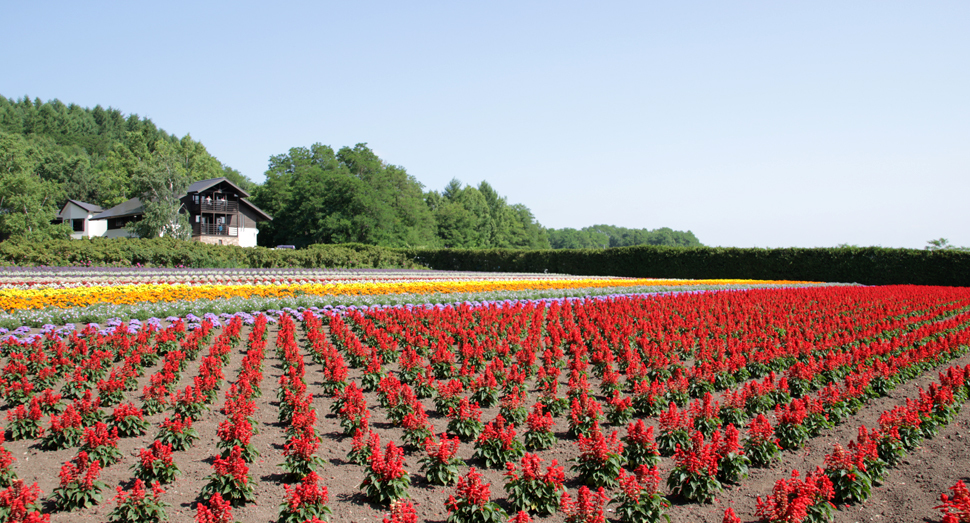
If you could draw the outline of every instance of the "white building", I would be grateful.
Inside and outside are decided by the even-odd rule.
[[[256,224],[263,221],[270,221],[271,217],[246,199],[249,194],[225,178],[221,177],[192,183],[182,198],[182,212],[187,213],[192,229],[192,239],[204,243],[250,247],[256,246],[258,230]],[[81,205],[96,208],[101,212],[85,217],[84,230],[91,231],[88,237],[98,236],[112,238],[133,236],[124,228],[128,223],[140,220],[144,214],[144,207],[139,198],[133,198],[102,212],[97,206],[81,202],[69,201],[65,208],[74,207],[84,209]],[[78,239],[84,236],[73,236]]]
[[[91,221],[94,215],[103,212],[103,209],[97,205],[75,200],[68,200],[66,204],[61,209],[57,216],[61,221],[72,225],[73,231],[71,237],[77,239],[105,236],[107,223],[100,221]]]

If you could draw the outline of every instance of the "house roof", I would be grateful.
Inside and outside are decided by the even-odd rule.
[[[272,217],[258,207],[247,200],[241,200],[241,202],[245,204],[259,214],[269,221],[272,221]]]
[[[136,197],[97,214],[91,219],[102,219],[132,216],[143,214],[145,210],[143,205],[139,198]],[[189,194],[196,193],[203,191],[224,182],[229,185],[240,194],[241,198],[247,198],[249,194],[224,177],[198,181],[190,185],[187,189],[184,197]],[[247,200],[240,199],[241,203],[250,208],[267,220],[273,220],[268,214]]]
[[[144,213],[144,207],[139,198],[133,198],[108,209],[92,217],[93,220],[112,218],[136,215]]]
[[[80,201],[76,200],[69,199],[62,208],[59,214],[62,214],[66,208],[68,204],[73,204],[90,213],[99,213],[103,211],[103,208],[98,205]]]
[[[195,193],[203,191],[224,182],[232,187],[243,197],[250,197],[249,193],[239,187],[224,177],[220,177],[218,178],[208,179],[199,181],[192,184],[185,190],[187,194]]]

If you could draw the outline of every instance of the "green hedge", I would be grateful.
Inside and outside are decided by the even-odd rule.
[[[0,241],[0,263],[8,265],[49,266],[88,265],[128,266],[139,264],[160,267],[248,267],[263,268],[286,267],[327,268],[429,268],[443,270],[518,272],[543,272],[588,275],[700,279],[707,278],[794,280],[859,283],[872,285],[903,284],[970,286],[970,252],[949,250],[933,251],[883,248],[789,249],[687,248],[646,246],[583,250],[497,250],[393,249],[359,244],[317,245],[298,250],[280,250],[213,245],[161,238],[157,239],[115,239],[65,240],[36,243],[14,240]]]
[[[132,266],[138,264],[155,267],[228,268],[276,268],[280,267],[327,268],[422,268],[401,252],[363,244],[315,245],[308,249],[295,250],[285,249],[276,250],[262,247],[249,248],[215,245],[166,238],[148,239],[111,239],[96,238],[88,240],[61,240],[45,242],[30,242],[19,240],[0,241],[0,264],[22,266]]]
[[[867,248],[818,248],[756,249],[696,247],[692,248],[637,246],[611,249],[522,251],[498,250],[439,250],[417,249],[408,251],[410,256],[423,265],[436,269],[489,271],[566,273],[570,274],[697,279],[704,278],[798,280],[857,283],[872,285],[903,284],[970,286],[970,252],[949,250],[926,251],[909,249]]]

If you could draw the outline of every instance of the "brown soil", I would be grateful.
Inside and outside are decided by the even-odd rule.
[[[838,508],[836,522],[940,521],[939,495],[959,480],[970,481],[970,454],[967,442],[970,437],[970,409],[963,409],[954,422],[909,455],[900,467],[890,470],[885,484],[874,489],[872,497],[862,505]],[[721,522],[725,509],[731,506],[743,521],[755,521],[756,496],[769,494],[776,480],[786,478],[794,468],[804,473],[820,464],[835,442],[844,444],[853,439],[859,425],[876,426],[879,414],[936,380],[936,371],[893,390],[889,397],[873,401],[850,420],[810,441],[804,450],[784,453],[781,461],[767,469],[754,469],[741,486],[728,486],[711,505],[674,504],[668,512],[673,522]],[[328,412],[332,400],[321,391],[322,369],[305,355],[308,392],[313,394],[318,417],[317,429],[324,441],[318,454],[329,462],[326,468],[318,472],[329,491],[333,522],[380,522],[388,509],[368,503],[357,488],[364,476],[364,468],[346,461],[352,438],[344,436],[335,417]],[[285,494],[282,473],[284,430],[276,421],[278,409],[274,391],[282,370],[274,352],[275,328],[271,328],[264,367],[263,396],[257,400],[258,433],[252,439],[261,455],[249,468],[255,483],[256,503],[233,509],[234,519],[243,522],[275,522]],[[183,473],[175,482],[164,487],[170,522],[193,522],[198,495],[211,471],[211,458],[218,453],[216,427],[224,417],[218,411],[229,385],[224,384],[214,409],[195,426],[201,437],[189,451],[175,453],[175,461]],[[127,487],[133,483],[132,467],[137,461],[138,450],[150,444],[165,413],[150,417],[153,427],[144,437],[121,439],[124,460],[103,470],[101,480],[108,484],[102,504],[83,511],[51,514],[52,523],[89,523],[105,521],[113,506],[114,487],[121,485]],[[13,464],[20,478],[37,483],[46,497],[57,487],[60,466],[75,455],[77,450],[42,451],[37,440],[4,443],[18,460]],[[410,494],[416,505],[420,521],[445,522],[448,515],[444,505],[453,488],[428,486],[418,466],[424,451],[407,452],[405,469],[411,473]],[[551,449],[538,453],[546,463],[556,460],[567,469],[567,487],[574,496],[579,485],[567,462],[578,454],[577,442],[567,438],[565,417],[559,417],[555,429],[560,441]],[[366,393],[367,403],[372,406],[372,428],[380,434],[382,442],[401,442],[403,430],[389,424],[385,409],[378,407],[377,393]],[[491,485],[492,497],[506,508],[503,470],[482,470]],[[422,400],[437,433],[444,432],[448,420],[435,411],[433,400]],[[242,350],[237,350],[223,372],[228,380],[234,379],[241,363]],[[472,461],[473,443],[463,443],[459,455],[468,462],[462,474],[472,465],[481,470],[481,464]],[[140,406],[140,391],[157,367],[147,369],[131,399]],[[182,375],[182,388],[197,372],[197,361],[190,364]],[[482,421],[494,420],[499,407],[484,410]],[[672,458],[664,458],[660,466],[663,475],[672,468]],[[535,521],[558,522],[565,520],[560,513]],[[970,365],[970,355],[949,364]],[[360,379],[360,370],[352,370],[351,379]],[[54,510],[48,502],[45,512]]]

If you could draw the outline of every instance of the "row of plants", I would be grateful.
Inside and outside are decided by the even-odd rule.
[[[870,496],[873,487],[884,484],[890,470],[900,465],[908,453],[918,447],[923,440],[932,438],[951,422],[970,396],[970,366],[953,366],[940,373],[938,382],[931,384],[927,390],[919,388],[917,398],[907,398],[904,405],[898,405],[882,413],[879,419],[879,428],[860,426],[855,440],[845,445],[835,444],[832,452],[825,456],[824,467],[819,466],[802,480],[797,470],[792,472],[791,479],[778,481],[773,488],[772,494],[764,499],[758,498],[758,516],[764,521],[771,523],[791,523],[832,521],[835,503],[852,505],[865,502]],[[944,521],[959,521],[960,513],[967,507],[965,498],[958,485],[954,490],[954,499],[943,496]]]
[[[579,276],[529,273],[492,273],[420,270],[375,269],[176,269],[142,267],[122,268],[88,267],[0,267],[0,289],[10,289],[65,288],[146,284],[192,285],[215,284],[244,284],[285,285],[319,283],[441,281],[521,280],[583,279]]]
[[[510,291],[606,288],[626,288],[646,285],[671,289],[689,288],[699,285],[718,285],[785,284],[802,282],[771,282],[752,280],[670,280],[603,278],[547,279],[523,279],[443,281],[373,282],[358,281],[334,283],[276,284],[271,285],[249,284],[213,284],[191,285],[160,283],[112,286],[81,287],[57,289],[0,289],[0,311],[7,312],[36,309],[85,307],[97,304],[123,304],[137,302],[188,302],[221,298],[287,298],[302,295],[327,296],[378,296],[398,294],[471,293]]]
[[[47,325],[71,325],[106,322],[119,319],[146,321],[161,318],[211,314],[234,314],[240,311],[270,311],[288,309],[327,309],[438,305],[510,301],[522,301],[576,299],[634,294],[652,294],[672,292],[668,286],[645,286],[553,289],[543,290],[472,292],[440,292],[428,294],[409,293],[376,295],[344,295],[338,296],[298,294],[288,297],[247,297],[200,299],[189,302],[135,302],[119,304],[103,303],[80,307],[34,309],[0,313],[0,328],[11,330],[22,327],[40,327]],[[691,286],[690,292],[718,290],[740,290],[752,288],[773,288],[787,286],[771,283],[760,285],[734,285],[724,284]]]
[[[149,239],[123,239],[59,240],[33,242],[11,239],[0,244],[0,263],[19,266],[112,266],[129,267],[137,264],[158,267],[204,267],[269,268],[273,267],[418,268],[464,271],[485,271],[677,278],[806,280],[810,281],[853,282],[870,285],[908,284],[970,286],[970,254],[956,250],[922,250],[873,247],[817,248],[747,248],[642,246],[600,249],[524,250],[502,249],[395,249],[357,244],[317,245],[301,250],[256,248],[211,245],[165,238]]]
[[[462,444],[475,447],[470,461],[477,468],[507,470],[505,493],[519,520],[562,510],[570,519],[603,516],[602,505],[612,498],[632,520],[668,502],[660,487],[660,454],[674,456],[667,484],[670,496],[704,501],[705,483],[739,482],[758,437],[762,444],[785,438],[795,441],[811,414],[851,416],[853,407],[961,352],[968,300],[959,290],[827,288],[573,301],[338,311],[303,311],[304,351],[299,347],[296,324],[288,314],[280,315],[275,357],[283,364],[284,379],[276,389],[280,421],[288,425],[284,471],[311,498],[323,492],[314,469],[317,418],[307,386],[305,359],[311,359],[345,438],[354,442],[349,458],[365,470],[360,492],[404,519],[417,509],[406,501],[413,472],[404,467],[406,455],[419,453],[428,483],[453,485],[466,480],[447,505],[452,515],[487,512],[483,484],[456,456]],[[245,474],[252,430],[252,400],[259,392],[258,362],[244,363],[234,382],[226,383],[221,373],[240,338],[231,321],[207,351],[203,349],[215,333],[206,321],[190,332],[177,322],[163,332],[149,326],[136,334],[120,327],[107,336],[91,328],[63,341],[52,332],[25,345],[10,339],[2,344],[5,369],[4,401],[41,420],[58,401],[52,396],[88,386],[95,409],[76,400],[78,412],[115,408],[100,437],[110,443],[113,430],[139,425],[133,409],[169,411],[181,422],[216,415],[211,409],[219,390],[228,390],[219,429],[218,466],[201,498],[205,508],[248,504],[245,494],[237,500],[219,485],[254,486]],[[561,437],[575,438],[575,461],[568,469],[541,457]],[[131,378],[148,365],[158,365],[143,393],[141,406],[126,404]],[[382,408],[392,426],[404,428],[402,441],[387,440],[369,422],[372,411]],[[200,358],[198,372],[184,388],[174,389],[186,362]],[[652,417],[662,429],[685,426],[686,436],[653,435]],[[574,498],[563,487],[569,477],[586,484]],[[569,427],[565,436],[551,430],[558,418]],[[483,422],[483,409],[498,407],[498,416]],[[431,416],[440,416],[448,423],[442,434]],[[627,429],[624,439],[608,425]],[[165,450],[151,451],[164,461]]]

